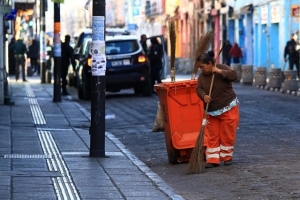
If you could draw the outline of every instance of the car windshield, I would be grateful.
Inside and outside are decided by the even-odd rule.
[[[123,54],[135,52],[139,49],[139,45],[137,40],[127,40],[125,41],[107,41],[106,44],[106,54],[108,55],[119,54]]]
[[[79,37],[79,38],[75,46],[75,48],[77,48],[81,47],[82,44],[85,43],[86,40],[90,38],[92,38],[92,33],[82,33]]]

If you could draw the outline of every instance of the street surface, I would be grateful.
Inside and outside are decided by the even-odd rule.
[[[106,119],[106,131],[111,133],[116,137],[136,156],[156,173],[179,194],[188,200],[207,199],[300,199],[300,119],[300,110],[299,105],[300,97],[282,93],[259,89],[254,86],[240,83],[234,83],[234,87],[240,102],[240,123],[238,131],[232,166],[222,166],[211,169],[205,169],[202,174],[186,175],[187,163],[172,165],[168,161],[165,143],[164,132],[151,133],[157,110],[158,97],[154,95],[150,97],[135,96],[132,90],[126,90],[119,93],[106,93],[106,115],[111,116],[111,119]],[[71,100],[79,103],[90,112],[90,101],[77,100],[76,88],[68,88],[72,96]]]

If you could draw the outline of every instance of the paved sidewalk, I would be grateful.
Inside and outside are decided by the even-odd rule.
[[[156,174],[135,156],[110,133],[106,132],[105,150],[107,158],[89,158],[89,141],[90,137],[88,130],[90,123],[90,113],[77,103],[62,95],[62,102],[56,103],[52,101],[53,85],[49,84],[40,84],[38,78],[29,77],[27,82],[16,82],[12,79],[9,84],[11,99],[16,104],[11,106],[0,105],[0,161],[0,199],[11,199],[15,200],[36,199],[40,200],[61,199],[144,199],[183,199]]]

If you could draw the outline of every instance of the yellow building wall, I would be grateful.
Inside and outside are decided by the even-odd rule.
[[[181,0],[166,0],[165,3],[165,10],[166,14],[171,15],[169,16],[173,16],[174,14],[174,10],[175,10],[178,5],[179,7],[180,1]]]

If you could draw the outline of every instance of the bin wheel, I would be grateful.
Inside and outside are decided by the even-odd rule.
[[[173,164],[177,164],[178,162],[177,163],[178,159],[176,158],[176,154],[175,150],[171,150],[170,153],[171,163]]]

